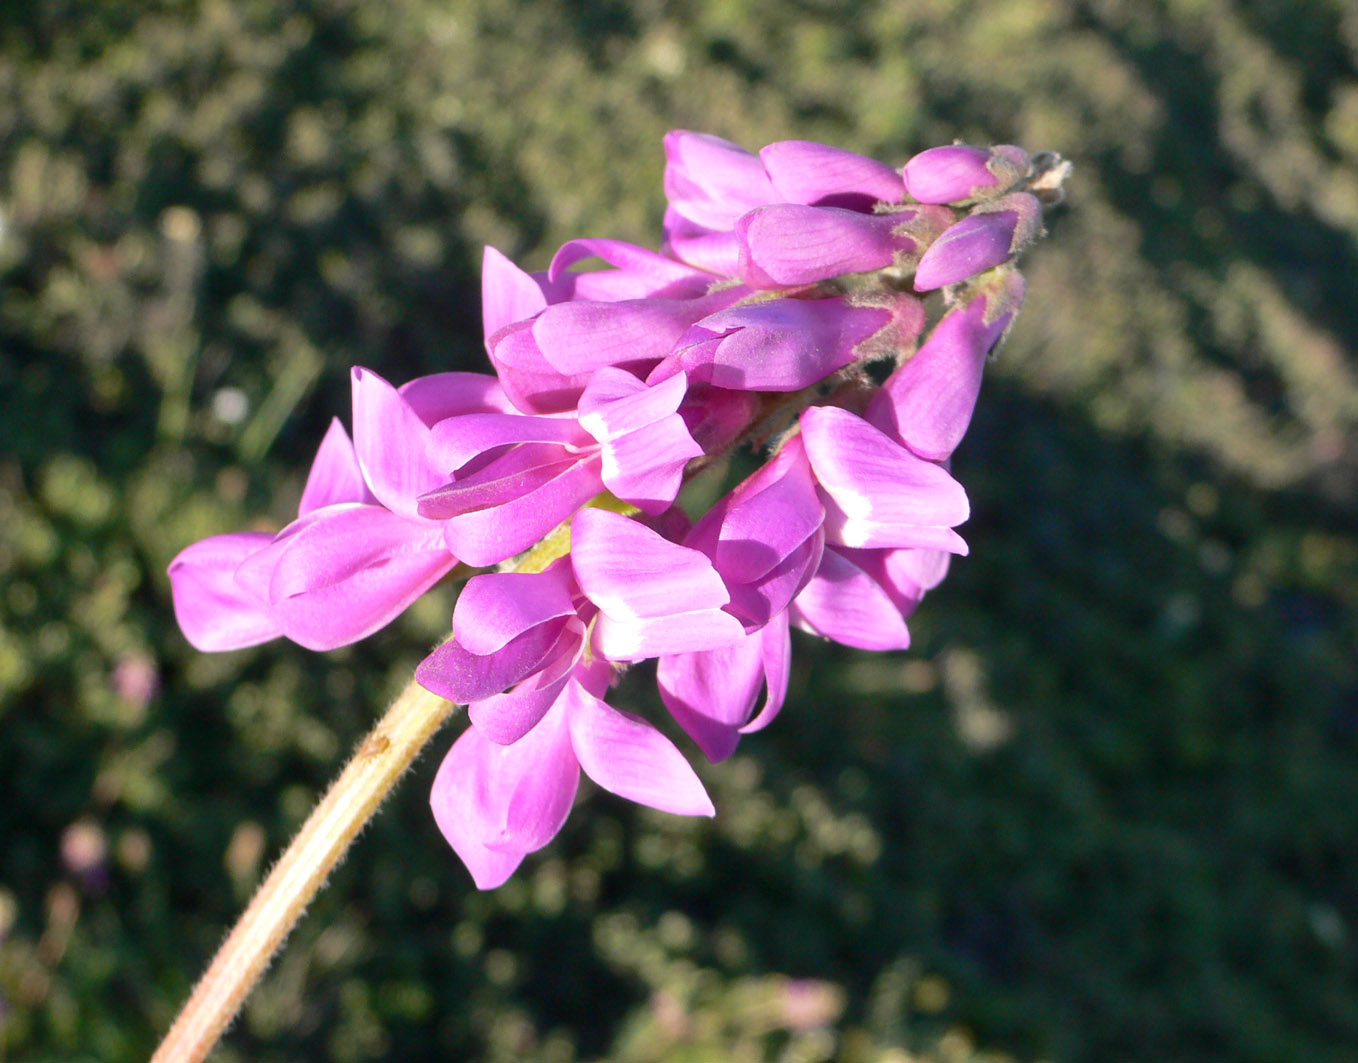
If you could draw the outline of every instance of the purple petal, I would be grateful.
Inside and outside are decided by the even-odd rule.
[[[269,548],[241,567],[268,566],[268,597],[271,602],[345,582],[361,571],[375,568],[400,567],[402,556],[433,552],[447,571],[456,561],[442,545],[440,530],[426,521],[412,521],[376,505],[349,503],[318,509],[288,526]]]
[[[409,521],[378,506],[356,504],[327,507],[298,520],[264,549],[243,559],[237,571],[237,581],[265,599],[285,635],[309,649],[328,650],[360,640],[390,622],[452,569],[457,560],[447,552],[439,529],[425,522]]]
[[[783,612],[776,616],[761,632],[763,661],[766,680],[766,695],[764,703],[756,717],[740,728],[743,734],[753,733],[763,729],[777,717],[785,701],[789,683],[791,664],[791,651],[789,613]]]
[[[826,549],[819,571],[797,598],[794,607],[797,618],[813,632],[848,646],[869,650],[903,649],[909,646],[909,633],[901,613],[880,585],[860,569],[832,549]]]
[[[432,426],[442,420],[456,415],[480,413],[511,413],[516,412],[495,376],[484,373],[458,372],[444,372],[417,377],[397,389],[400,396],[426,426]]]
[[[561,373],[569,375],[591,373],[602,367],[659,360],[668,354],[693,323],[731,299],[727,294],[696,299],[641,299],[616,302],[577,301],[548,307],[533,323],[533,336],[546,362]]]
[[[741,279],[752,287],[766,289],[803,285],[844,274],[878,269],[893,263],[897,252],[914,249],[914,240],[892,232],[901,219],[891,214],[874,215],[827,207],[778,204],[755,209],[738,219],[734,231],[740,246],[739,270]]]
[[[536,281],[495,248],[486,245],[483,253],[482,276],[482,308],[484,335],[487,339],[507,325],[530,318],[548,305],[545,295]]]
[[[440,544],[381,566],[364,570],[343,583],[322,588],[277,602],[272,608],[288,638],[308,649],[329,650],[358,641],[386,626],[443,577],[452,566],[453,561]]]
[[[560,696],[570,676],[568,667],[564,674],[535,673],[508,691],[469,703],[468,716],[477,729],[492,741],[502,745],[508,745],[518,741],[538,724]]]
[[[567,621],[560,620],[526,630],[487,656],[471,653],[454,639],[439,646],[422,661],[416,672],[417,681],[427,689],[457,703],[464,704],[481,700],[503,692],[540,671],[556,648]]]
[[[387,508],[409,518],[418,519],[416,499],[447,479],[429,463],[427,455],[429,428],[410,405],[389,383],[370,371],[356,367],[352,370],[354,443],[357,459],[373,495]]]
[[[604,239],[575,239],[563,245],[552,260],[547,275],[554,281],[560,279],[569,266],[588,257],[599,257],[616,269],[590,271],[573,274],[575,299],[613,301],[653,297],[690,298],[704,294],[714,278],[709,274],[645,248],[621,241]]]
[[[633,520],[594,508],[577,513],[572,526],[572,561],[581,589],[602,611],[595,624],[593,645],[600,656],[610,660],[637,660],[668,653],[712,649],[743,637],[743,627],[737,619],[721,610],[730,601],[726,588],[704,554],[670,542]]]
[[[719,231],[714,231],[691,221],[672,206],[664,214],[665,250],[684,262],[721,277],[735,277],[739,270],[739,243],[729,227]]]
[[[903,168],[903,177],[908,193],[921,203],[939,204],[991,198],[1012,185],[1031,170],[1031,160],[1025,151],[1011,145],[1001,145],[986,149],[956,144],[929,149],[913,157]]]
[[[634,432],[603,444],[601,448],[602,480],[614,495],[651,515],[658,515],[672,505],[682,485],[684,470],[689,460],[702,455],[702,449],[695,443],[678,415],[671,415],[650,428]]]
[[[545,846],[559,831],[569,814],[578,787],[579,766],[571,747],[564,712],[552,713],[518,742],[511,745],[494,744],[472,727],[463,733],[444,759],[432,787],[431,806],[440,831],[470,870],[478,888],[487,889],[500,885],[514,872],[524,855]]]
[[[941,582],[948,570],[952,554],[941,550],[917,548],[885,549],[857,549],[836,547],[836,551],[865,572],[881,586],[903,616],[909,616],[919,604],[926,592]]]
[[[690,380],[736,390],[793,391],[810,386],[857,359],[855,347],[892,321],[890,310],[849,306],[837,298],[816,301],[781,299],[722,311],[705,318],[698,327],[717,335],[680,351],[680,362],[689,372]]]
[[[949,570],[952,554],[948,552],[922,549],[904,549],[887,551],[884,567],[884,577],[891,584],[903,591],[907,588],[917,597],[939,585]]]
[[[533,627],[564,616],[574,616],[576,611],[572,602],[569,564],[559,562],[539,573],[489,573],[472,577],[462,589],[453,612],[453,630],[458,642],[471,653],[488,654],[500,649],[506,642]]]
[[[687,379],[682,372],[650,388],[623,370],[600,369],[580,400],[580,423],[601,443],[602,481],[619,498],[636,505],[647,513],[660,514],[673,503],[681,485],[685,463],[703,453],[676,412],[687,391]]]
[[[555,642],[543,655],[540,669],[504,692],[472,701],[468,705],[469,718],[491,739],[501,744],[509,744],[518,740],[537,724],[553,703],[573,673],[577,673],[583,657],[586,634],[585,622],[573,616],[559,626],[560,632]]]
[[[377,501],[367,487],[358,464],[353,445],[338,419],[333,419],[314,460],[299,505],[299,516],[304,516],[314,510],[336,503],[371,502]]]
[[[921,259],[916,271],[914,286],[920,292],[930,291],[962,280],[1000,264],[1010,257],[1020,216],[1018,211],[1003,210],[973,214],[953,225],[929,247]]]
[[[998,179],[987,167],[991,154],[988,149],[959,144],[931,148],[916,155],[903,166],[903,178],[906,191],[918,202],[930,204],[943,204],[971,199],[978,190],[997,185]]]
[[[520,498],[579,465],[583,457],[579,453],[560,444],[527,442],[501,451],[485,460],[479,460],[460,470],[456,478],[421,497],[419,505],[422,517],[433,520],[446,520],[464,513],[500,506]]]
[[[959,444],[969,424],[978,395],[986,356],[1014,317],[1012,311],[987,321],[989,300],[982,297],[945,315],[918,351],[886,381],[867,409],[866,421],[900,441],[920,457],[933,461],[945,460]]]
[[[801,439],[791,438],[778,454],[738,486],[697,523],[684,544],[708,553],[725,582],[749,583],[767,574],[814,534],[821,525],[824,513]]]
[[[473,413],[448,418],[435,425],[430,431],[429,446],[430,461],[451,475],[473,458],[497,447],[525,442],[552,442],[577,446],[589,444],[590,438],[572,419],[501,413]]]
[[[816,533],[796,548],[774,568],[750,583],[729,583],[732,600],[726,610],[741,620],[747,631],[764,626],[785,609],[791,601],[802,590],[817,568],[825,545],[826,535],[818,528]]]
[[[459,513],[444,521],[443,528],[448,548],[466,563],[477,567],[496,564],[532,546],[602,489],[599,458],[595,457],[580,461],[568,461],[536,471],[542,475],[534,477],[525,472],[520,479],[510,477],[485,485],[490,497],[505,498],[503,502]],[[521,484],[522,490],[514,489],[515,483]]]
[[[568,715],[571,745],[582,769],[594,782],[614,794],[658,810],[681,815],[715,815],[715,810],[699,779],[677,748],[655,728],[635,716],[620,712],[586,691],[577,682],[569,683],[561,700]]]
[[[750,721],[756,699],[765,681],[762,632],[757,632],[723,648],[703,652],[662,656],[657,665],[657,682],[663,700],[674,718],[695,741],[711,761],[720,761],[730,756],[737,746],[741,728]]]
[[[589,373],[570,376],[562,373],[548,363],[537,344],[533,334],[534,321],[523,321],[510,325],[491,336],[487,342],[489,355],[506,394],[516,409],[528,414],[550,414],[573,410],[579,396],[589,379]]]
[[[729,590],[732,598],[727,611],[741,619],[748,631],[764,626],[798,593],[818,564],[825,537],[819,533],[824,513],[800,437],[791,437],[778,454],[711,509],[685,538],[684,544],[708,554]]]
[[[871,523],[953,526],[965,522],[970,512],[964,489],[945,469],[917,457],[856,415],[835,407],[811,407],[801,415],[801,428],[808,458],[819,483],[849,520],[859,519]]]
[[[726,588],[708,558],[698,551],[670,542],[636,521],[612,512],[591,508],[577,513],[572,526],[572,564],[581,589],[600,609],[619,618],[642,620],[722,608],[730,600]]]
[[[778,200],[759,157],[730,142],[714,136],[677,130],[665,135],[664,146],[667,162],[664,178],[665,195],[671,206],[692,222],[712,230],[728,230],[740,215],[757,206]]]
[[[272,535],[258,532],[244,532],[211,537],[190,545],[175,557],[168,569],[176,618],[187,640],[197,649],[210,652],[230,650],[256,645],[282,635],[281,627],[268,611],[265,602],[236,582],[235,573],[242,560],[271,544]]]
[[[769,144],[759,154],[778,199],[800,204],[830,205],[859,210],[870,210],[875,202],[901,202],[905,191],[901,175],[888,165],[855,153],[814,142],[791,140]]]
[[[614,368],[603,368],[595,373],[580,400],[579,419],[582,426],[600,443],[649,426],[677,410],[686,393],[687,381],[682,373],[654,385],[648,385],[626,371]]]
[[[679,613],[661,617],[640,619],[620,618],[601,612],[595,623],[591,645],[594,652],[605,660],[624,662],[645,660],[666,654],[714,649],[728,644],[744,635],[744,627],[741,621],[727,612],[717,609]]]
[[[857,548],[914,548],[944,551],[965,556],[969,551],[965,540],[950,527],[888,520],[875,520],[858,516],[850,516],[826,493],[822,498],[826,513],[824,527],[827,544]]]

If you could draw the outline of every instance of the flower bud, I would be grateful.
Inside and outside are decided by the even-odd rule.
[[[987,203],[951,227],[929,247],[916,269],[915,290],[923,292],[953,284],[998,265],[1018,254],[1041,232],[1041,204],[1034,196],[1018,192]]]
[[[1029,171],[1031,163],[1026,152],[1014,146],[1002,145],[987,149],[960,144],[930,148],[916,155],[906,163],[902,171],[907,193],[921,203],[942,204],[982,199],[1002,193]]]

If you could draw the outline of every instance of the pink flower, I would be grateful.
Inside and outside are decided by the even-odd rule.
[[[431,653],[419,666],[416,677],[422,685],[456,703],[467,705],[472,723],[494,742],[507,745],[519,740],[541,721],[583,658],[587,628],[596,611],[578,589],[568,559],[562,558],[540,573],[496,573],[473,577],[464,588],[453,613],[454,637]]]
[[[842,149],[801,141],[784,141],[767,146],[757,156],[721,138],[679,130],[665,136],[665,191],[669,205],[665,218],[666,246],[678,259],[717,274],[733,276],[740,275],[741,244],[735,230],[739,219],[758,208],[781,203],[833,208],[870,215],[877,203],[897,204],[905,197],[901,175],[886,165]]]
[[[483,278],[483,312],[488,353],[509,399],[526,414],[556,414],[572,411],[595,369],[605,365],[629,368],[645,375],[694,321],[740,298],[738,290],[709,296],[712,275],[625,242],[606,240],[575,240],[561,247],[546,274],[525,274],[492,248],[486,248]],[[593,255],[613,268],[588,271],[569,271],[570,266]]]
[[[720,311],[705,317],[686,332],[683,343],[675,348],[673,358],[651,375],[653,380],[683,368],[694,382],[708,383],[730,390],[785,392],[807,387],[861,358],[864,347],[894,323],[891,308],[854,306],[844,299],[803,300],[777,299]]]
[[[617,795],[673,814],[710,816],[716,812],[700,781],[680,752],[661,733],[641,719],[608,706],[602,699],[613,673],[602,662],[577,669],[538,724],[509,746],[496,743],[475,725],[467,729],[445,757],[433,785],[430,804],[442,833],[469,869],[478,888],[487,889],[500,885],[513,873],[525,855],[546,845],[560,830],[572,807],[582,770],[601,787]]]
[[[710,558],[698,550],[674,543],[634,520],[599,509],[585,509],[576,516],[572,526],[572,563],[583,594],[598,608],[591,644],[596,656],[611,661],[636,661],[667,654],[718,648],[740,640],[745,635],[742,623],[724,609],[732,599]]]
[[[296,519],[280,532],[217,536],[187,548],[170,567],[177,612],[187,635],[200,648],[229,649],[284,635],[315,649],[343,645],[384,625],[457,564],[506,568],[469,578],[453,612],[453,636],[423,661],[416,676],[430,690],[467,705],[471,723],[440,766],[431,799],[438,825],[482,889],[497,885],[562,828],[583,773],[617,795],[677,814],[712,815],[712,804],[681,752],[652,725],[604,703],[611,684],[631,663],[657,658],[658,688],[673,718],[712,761],[780,714],[791,676],[791,627],[869,651],[909,646],[908,617],[967,546],[955,529],[969,518],[968,496],[946,465],[972,419],[985,360],[1020,308],[1024,284],[1011,263],[1041,231],[1041,201],[1057,191],[1019,148],[952,145],[919,153],[900,170],[853,153],[803,141],[779,141],[755,154],[719,138],[678,130],[665,139],[665,240],[660,252],[610,239],[571,240],[542,272],[529,273],[487,248],[482,292],[485,344],[496,377],[446,373],[396,389],[369,372],[354,371],[354,442],[334,423],[319,452]],[[764,465],[692,521],[678,505],[686,478],[744,442],[771,453]],[[942,287],[944,312],[926,337],[926,296]]]
[[[427,456],[430,424],[451,414],[504,408],[504,398],[492,378],[471,374],[442,374],[414,381],[398,391],[375,374],[357,368],[353,375],[355,440],[352,444],[338,421],[333,422],[318,452],[299,506],[299,517],[276,535],[248,531],[209,538],[184,549],[168,568],[178,621],[188,640],[201,650],[228,650],[257,644],[282,635],[311,649],[330,649],[356,641],[386,625],[455,566],[457,559],[445,548],[441,526],[418,515],[417,497],[443,480]]]
[[[1041,231],[1041,204],[1033,195],[1020,193],[989,202],[949,228],[931,244],[920,259],[916,270],[915,290],[925,292],[955,283],[1010,260],[1032,241]]]
[[[507,414],[463,414],[440,422],[432,431],[432,453],[455,478],[420,496],[419,513],[442,522],[449,549],[473,565],[492,565],[531,546],[604,488],[649,513],[660,513],[675,500],[687,461],[702,454],[677,412],[688,382],[682,373],[649,387],[623,369],[598,368],[580,399],[577,417],[535,417]]]

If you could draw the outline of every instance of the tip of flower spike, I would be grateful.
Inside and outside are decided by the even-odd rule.
[[[1003,193],[1028,174],[1032,166],[1028,156],[1022,149],[1010,145],[982,148],[961,143],[928,149],[911,158],[903,168],[902,174],[907,192],[918,202],[930,204],[958,203],[983,199]]]
[[[1057,153],[1048,151],[1040,153],[1033,158],[1033,175],[1028,183],[1028,189],[1045,205],[1056,205],[1064,200],[1064,183],[1070,176],[1074,168],[1072,163]]]

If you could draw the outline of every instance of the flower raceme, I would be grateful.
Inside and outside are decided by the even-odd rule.
[[[222,534],[187,547],[169,567],[176,611],[185,635],[201,650],[239,649],[282,635],[312,649],[332,649],[370,635],[451,572],[499,566],[467,580],[453,614],[452,636],[420,665],[418,682],[469,709],[470,724],[439,768],[431,800],[438,825],[482,889],[498,885],[563,826],[583,773],[616,795],[676,814],[712,815],[712,803],[679,748],[655,724],[606,704],[607,691],[630,664],[655,658],[660,695],[677,725],[714,761],[776,717],[788,696],[792,627],[860,649],[908,647],[907,618],[967,546],[955,529],[969,517],[968,497],[947,466],[971,419],[985,362],[1024,301],[1015,259],[1042,231],[1042,206],[1058,201],[1067,164],[1015,148],[953,145],[922,151],[900,169],[829,146],[788,140],[752,153],[719,138],[679,130],[665,137],[665,238],[659,251],[604,238],[569,241],[542,273],[524,272],[493,248],[484,254],[484,342],[495,374],[443,373],[395,388],[368,370],[353,370],[353,441],[336,421],[321,444],[295,520],[280,532]],[[686,481],[745,444],[767,461],[695,520],[678,506]],[[941,314],[925,305],[941,289]]]

